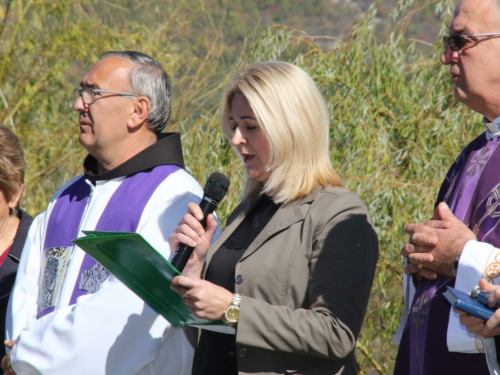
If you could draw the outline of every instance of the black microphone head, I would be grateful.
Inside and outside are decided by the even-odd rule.
[[[223,198],[227,191],[229,187],[230,183],[229,179],[224,174],[217,172],[213,172],[210,176],[205,186],[204,190],[204,194],[214,200],[218,203]]]

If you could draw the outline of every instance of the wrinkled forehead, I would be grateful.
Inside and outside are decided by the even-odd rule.
[[[491,33],[500,31],[500,0],[461,0],[457,5],[454,12],[454,16],[449,27],[450,32],[465,34]]]
[[[123,59],[115,57],[107,57],[94,64],[86,75],[82,78],[81,86],[89,87],[99,89],[108,89],[120,90],[128,87],[130,81],[129,77],[130,71],[133,67],[132,63]]]

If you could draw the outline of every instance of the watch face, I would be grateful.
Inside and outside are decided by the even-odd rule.
[[[225,314],[226,320],[230,323],[237,323],[239,316],[239,307],[235,306],[231,306],[226,310]]]

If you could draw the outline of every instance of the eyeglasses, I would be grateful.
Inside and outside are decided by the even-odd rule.
[[[466,43],[466,39],[475,37],[479,37],[484,38],[489,37],[500,36],[500,33],[480,34],[463,35],[461,34],[454,33],[449,36],[443,36],[443,42],[445,50],[449,46],[451,50],[456,52],[462,50]]]
[[[130,93],[113,91],[94,89],[87,87],[81,88],[74,88],[74,98],[75,102],[81,96],[83,101],[86,105],[90,105],[94,103],[96,99],[95,96],[96,93],[103,93],[114,94],[112,96],[125,96],[138,97],[139,95],[134,94]]]

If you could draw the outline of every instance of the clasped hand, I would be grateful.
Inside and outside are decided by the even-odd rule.
[[[410,274],[416,274],[431,280],[436,279],[440,275],[453,277],[452,266],[453,262],[457,256],[462,252],[465,245],[469,240],[475,240],[476,236],[468,227],[455,217],[445,202],[441,202],[437,206],[432,220],[424,223],[416,224],[409,224],[405,226],[404,232],[410,235],[409,242],[402,247],[401,254],[410,261],[405,267],[405,273]]]

